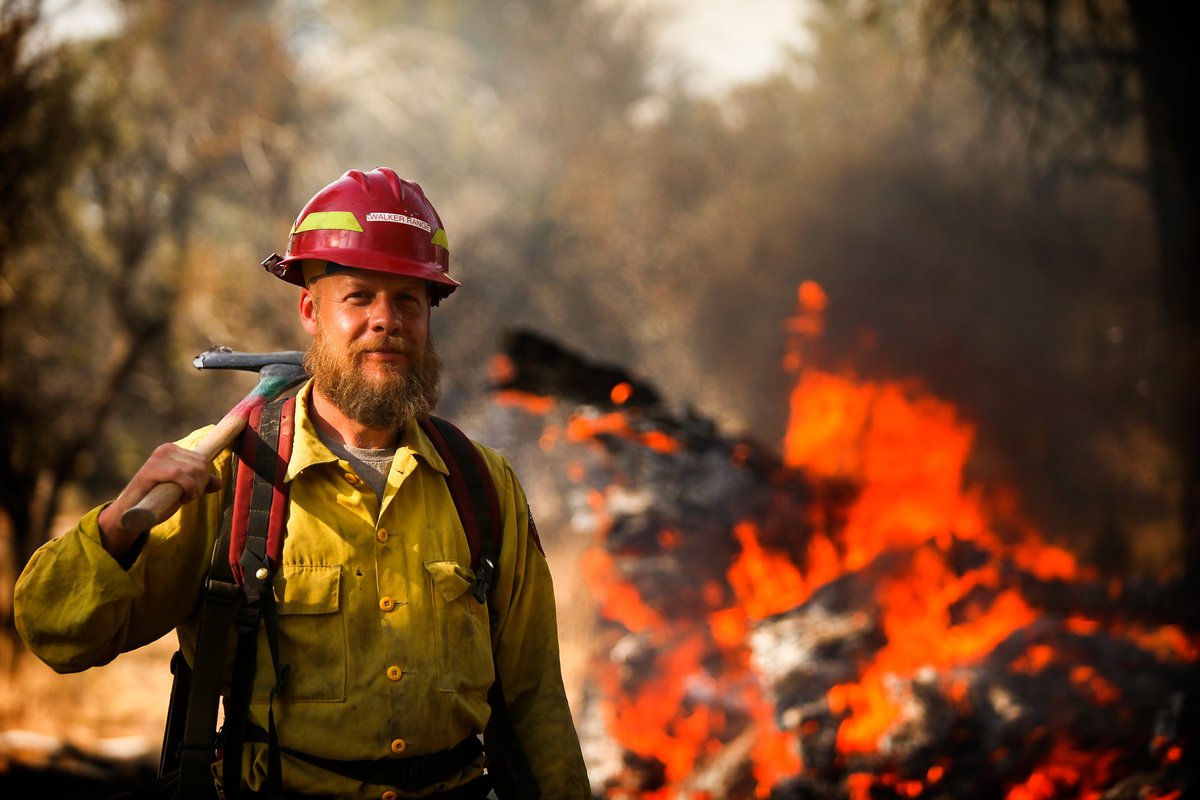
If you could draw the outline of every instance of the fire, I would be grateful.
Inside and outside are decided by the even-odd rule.
[[[665,629],[665,621],[659,613],[645,603],[635,589],[617,577],[615,563],[611,556],[598,548],[591,548],[581,556],[580,569],[585,582],[592,588],[601,615],[612,620],[618,620],[632,632],[654,631]]]
[[[829,693],[830,708],[849,715],[839,730],[838,745],[843,752],[873,752],[879,748],[881,739],[901,717],[901,708],[886,689],[889,676],[912,676],[924,667],[943,668],[968,663],[988,653],[1007,635],[1033,621],[1036,616],[1016,591],[1000,592],[987,609],[977,609],[971,618],[959,624],[950,623],[947,610],[976,585],[974,580],[960,580],[949,574],[937,555],[927,549],[916,553],[913,572],[887,580],[879,591],[888,643],[877,653],[874,663],[867,667],[857,683],[834,686]],[[986,584],[986,575],[978,578]]]
[[[610,398],[615,405],[623,405],[629,400],[633,393],[633,387],[628,381],[622,381],[614,386],[610,392]]]
[[[672,453],[679,449],[679,443],[669,435],[658,430],[640,431],[635,429],[626,415],[618,412],[599,415],[572,415],[567,424],[566,437],[570,442],[581,442],[607,435],[618,436],[636,441],[654,450],[664,453]]]
[[[811,590],[804,577],[785,555],[765,552],[759,544],[753,524],[749,522],[742,522],[734,528],[733,533],[740,543],[742,550],[741,555],[728,572],[728,580],[740,604],[740,610],[751,620],[762,619],[772,614],[787,610],[803,602]]]
[[[632,698],[616,692],[602,708],[609,720],[609,729],[630,751],[643,755],[656,758],[664,764],[668,781],[677,782],[686,777],[709,738],[715,722],[708,707],[702,704],[688,703],[689,679],[698,679],[697,665],[704,647],[703,641],[697,637],[691,637],[662,652],[654,665],[654,675],[645,682],[643,691]]]
[[[784,456],[788,466],[806,471],[817,479],[854,479],[863,487],[841,536],[848,569],[861,568],[889,547],[918,545],[934,537],[944,548],[952,537],[978,539],[987,535],[981,497],[962,488],[962,473],[974,435],[972,428],[958,420],[951,405],[893,384],[881,384],[809,369],[803,372],[791,397],[791,420],[785,437]]]
[[[694,583],[686,600],[657,598],[622,575],[621,557],[605,549],[612,519],[603,513],[617,493],[595,492],[591,498],[600,519],[595,544],[582,558],[580,568],[603,616],[627,632],[599,677],[608,732],[624,751],[662,765],[662,783],[632,790],[640,798],[699,800],[711,794],[687,786],[692,776],[735,745],[744,748],[755,797],[766,797],[782,781],[802,775],[801,741],[836,730],[834,763],[849,798],[918,797],[945,791],[955,765],[946,757],[913,771],[865,770],[858,766],[881,754],[914,712],[906,694],[917,680],[934,683],[953,708],[965,709],[978,700],[964,674],[1002,652],[1002,667],[1021,677],[1060,676],[1067,691],[1099,708],[1122,703],[1124,693],[1101,670],[1035,635],[1043,614],[1036,599],[1026,596],[1014,574],[1052,583],[1094,580],[1096,575],[1022,516],[1018,494],[1007,487],[973,485],[965,478],[976,430],[953,406],[912,383],[873,381],[807,364],[804,346],[822,334],[828,298],[815,282],[799,286],[784,366],[795,375],[782,451],[783,472],[801,476],[819,499],[804,507],[804,530],[780,533],[778,520],[741,518],[729,525],[729,566]],[[799,711],[780,715],[750,643],[756,628],[804,607],[826,588],[865,573],[856,586],[876,643]],[[1003,788],[1007,800],[1048,800],[1060,797],[1099,798],[1118,772],[1120,754],[1040,731],[1036,740],[1044,755]],[[681,454],[682,442],[624,408],[632,386],[618,382],[609,395],[617,411],[576,411],[561,428],[549,426],[542,445],[617,439],[666,458]],[[1163,663],[1193,663],[1200,657],[1200,639],[1178,626],[1133,625],[1075,615],[1054,622],[1064,636],[1117,636]],[[658,547],[653,556],[687,571],[692,531],[666,524],[648,539]],[[1186,757],[1178,741],[1165,741],[1154,747],[1164,765]],[[746,466],[754,453],[744,443],[730,448],[729,463]],[[625,662],[623,646],[640,655]]]
[[[556,402],[553,398],[515,391],[500,391],[493,394],[495,401],[503,405],[518,406],[535,415],[545,415],[554,409]]]
[[[1024,783],[1011,789],[1006,795],[1006,800],[1054,800],[1059,797],[1068,796],[1088,800],[1099,800],[1103,793],[1100,789],[1110,782],[1113,767],[1120,754],[1115,752],[1104,753],[1099,756],[1078,749],[1069,741],[1060,740],[1055,743],[1043,761],[1043,765],[1036,769]]]

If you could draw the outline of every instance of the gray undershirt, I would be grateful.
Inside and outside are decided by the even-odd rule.
[[[382,498],[396,450],[392,448],[375,449],[354,447],[335,442],[331,442],[321,437],[326,446],[337,456],[348,461],[355,472],[375,493],[377,497]]]

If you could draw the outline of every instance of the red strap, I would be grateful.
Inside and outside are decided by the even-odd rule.
[[[235,581],[239,587],[244,586],[244,576],[240,563],[241,556],[244,549],[250,508],[251,490],[254,474],[252,467],[258,436],[247,436],[244,431],[239,440],[239,448],[236,454],[238,461],[234,491],[234,498],[230,539],[229,562]],[[262,409],[261,405],[251,411],[246,428],[257,431],[261,419]]]
[[[283,542],[286,532],[288,489],[285,479],[288,465],[293,450],[295,398],[291,396],[282,402],[278,441],[274,447],[278,454],[269,516],[266,555],[274,570],[281,561]],[[245,547],[255,473],[253,468],[259,436],[242,435],[236,456],[239,462],[236,472],[230,541],[229,561],[236,583],[240,586],[246,585],[240,562]],[[251,411],[246,428],[257,433],[260,427],[263,407],[259,406]]]
[[[279,456],[274,484],[274,493],[270,518],[267,547],[267,554],[273,569],[277,569],[282,560],[282,550],[286,529],[288,486],[285,479],[292,452],[294,439],[294,424],[295,396],[285,401],[281,411],[279,439],[276,449]]]
[[[431,440],[436,450],[442,457],[448,471],[446,482],[466,536],[471,557],[471,569],[478,569],[481,538],[477,517],[473,510],[471,499],[458,460],[438,425],[427,417],[419,421],[420,426]]]

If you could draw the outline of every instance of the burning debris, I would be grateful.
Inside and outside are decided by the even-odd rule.
[[[1022,518],[1010,493],[962,481],[974,433],[949,404],[911,388],[829,373],[804,363],[803,347],[821,332],[824,294],[814,283],[801,286],[786,367],[797,375],[782,458],[754,442],[727,437],[697,415],[673,415],[653,388],[608,365],[593,365],[527,332],[512,335],[497,371],[498,398],[544,416],[543,448],[582,443],[570,472],[596,537],[580,565],[606,627],[582,714],[585,751],[597,790],[609,798],[1003,798],[1007,800],[1181,798],[1196,786],[1193,749],[1200,640],[1187,587],[1133,585],[1104,580]]]

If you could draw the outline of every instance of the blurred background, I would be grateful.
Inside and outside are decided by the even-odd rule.
[[[387,165],[422,185],[447,225],[458,292],[434,313],[434,333],[448,370],[441,412],[512,455],[529,486],[559,584],[567,682],[576,690],[588,680],[590,597],[574,575],[587,541],[540,474],[536,443],[496,424],[490,364],[509,330],[525,329],[654,384],[666,405],[779,453],[789,417],[788,327],[802,282],[819,283],[828,299],[823,334],[806,356],[866,380],[905,382],[951,403],[975,431],[967,479],[1008,487],[1044,535],[1108,577],[1179,581],[1200,575],[1196,544],[1197,206],[1195,63],[1178,25],[1121,0],[912,0],[572,0],[436,1],[0,0],[0,615],[3,620],[0,763],[47,743],[157,750],[171,642],[82,676],[55,677],[25,654],[12,629],[11,584],[34,549],[119,489],[154,446],[216,419],[249,388],[248,378],[195,373],[189,359],[213,343],[244,350],[302,349],[294,288],[265,274],[258,262],[284,246],[295,214],[313,193],[348,169]]]

